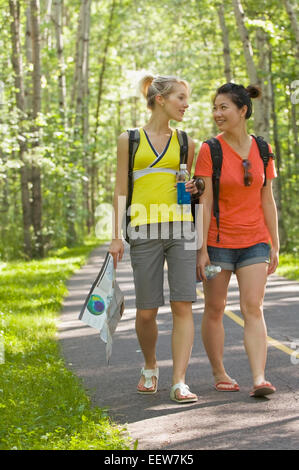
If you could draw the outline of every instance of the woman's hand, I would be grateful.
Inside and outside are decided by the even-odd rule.
[[[274,273],[278,265],[279,261],[279,250],[272,247],[270,253],[270,261],[268,269],[268,275]]]
[[[197,257],[196,272],[197,276],[197,280],[201,281],[203,280],[207,280],[205,273],[205,267],[210,264],[210,261],[208,253],[206,250],[200,249],[202,250],[198,250]]]
[[[122,240],[120,239],[113,239],[111,243],[108,252],[112,255],[114,263],[114,267],[116,270],[118,261],[121,261],[123,256],[124,250],[124,245]]]
[[[192,194],[197,194],[198,192],[198,190],[194,180],[192,179],[185,183],[185,187],[186,191]]]

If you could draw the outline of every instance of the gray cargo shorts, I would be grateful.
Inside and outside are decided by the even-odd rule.
[[[143,239],[130,240],[130,247],[131,263],[133,270],[136,300],[136,308],[141,309],[152,309],[164,305],[164,294],[163,290],[164,276],[164,265],[166,260],[167,266],[169,290],[170,290],[170,301],[181,301],[192,302],[196,301],[196,249],[190,249],[190,239],[183,236],[178,237],[174,233],[172,223],[170,225],[168,238],[162,238],[161,232],[156,239],[147,238]]]

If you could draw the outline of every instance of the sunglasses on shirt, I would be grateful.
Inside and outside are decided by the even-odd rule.
[[[242,164],[244,171],[244,184],[245,186],[249,186],[252,184],[253,178],[251,172],[250,174],[251,163],[248,159],[244,159],[242,162]]]

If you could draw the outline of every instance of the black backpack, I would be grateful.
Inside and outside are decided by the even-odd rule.
[[[130,129],[127,131],[129,135],[129,152],[128,175],[128,191],[125,221],[125,240],[129,243],[128,231],[128,227],[130,222],[130,218],[129,209],[131,205],[133,190],[133,173],[134,161],[135,155],[139,145],[140,139],[140,133],[138,128]],[[188,138],[186,132],[178,129],[176,129],[177,134],[180,146],[180,164],[187,163],[188,153]],[[194,212],[193,206],[195,206],[195,198],[192,198],[192,213]]]
[[[222,165],[222,161],[223,157],[221,144],[217,138],[214,137],[204,142],[206,142],[209,146],[212,160],[213,170],[212,180],[213,192],[213,215],[215,216],[218,230],[217,238],[217,242],[221,241],[220,240],[219,235],[219,217],[220,213],[219,208],[219,198],[220,178]],[[259,150],[260,156],[262,159],[264,167],[264,187],[266,184],[266,171],[268,163],[270,157],[274,159],[275,158],[273,153],[270,153],[268,144],[262,136],[258,136],[252,135],[256,142]]]

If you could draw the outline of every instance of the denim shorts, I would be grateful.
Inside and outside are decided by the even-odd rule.
[[[269,244],[265,243],[259,243],[252,246],[244,248],[236,249],[216,247],[212,246],[208,246],[208,252],[211,264],[219,265],[222,269],[231,271],[236,272],[236,270],[242,267],[260,263],[270,263],[270,248]]]

